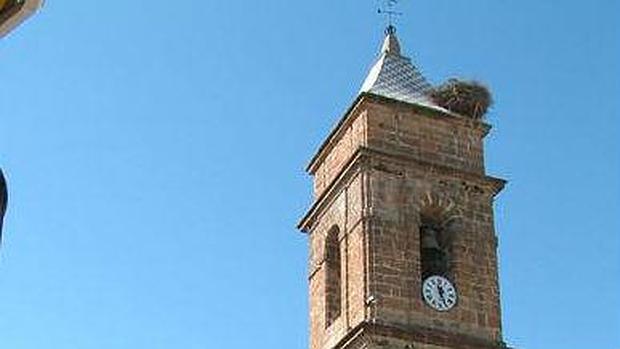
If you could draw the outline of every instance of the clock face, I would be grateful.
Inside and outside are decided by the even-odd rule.
[[[431,276],[424,280],[422,287],[422,294],[425,301],[429,306],[438,311],[447,311],[453,308],[457,302],[457,291],[449,280],[444,277],[435,275],[436,276]]]

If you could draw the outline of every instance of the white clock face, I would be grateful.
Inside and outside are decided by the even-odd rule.
[[[435,275],[437,276],[431,276],[424,280],[422,287],[422,294],[425,301],[429,306],[438,311],[447,311],[453,308],[457,302],[457,291],[449,280],[444,277]]]

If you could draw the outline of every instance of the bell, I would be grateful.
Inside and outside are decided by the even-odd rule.
[[[422,249],[432,249],[441,250],[438,240],[438,232],[433,228],[428,226],[424,226],[421,230],[422,235],[421,244]]]

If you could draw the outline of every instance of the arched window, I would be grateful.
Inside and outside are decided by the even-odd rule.
[[[326,307],[325,311],[326,321],[326,327],[331,325],[335,319],[339,318],[341,311],[341,258],[339,238],[339,231],[338,227],[333,227],[327,235],[325,243],[325,260],[326,272],[325,295],[325,303]]]
[[[445,230],[437,223],[427,219],[422,219],[419,231],[420,241],[421,271],[421,276],[423,280],[432,275],[437,275],[446,276],[448,272],[448,258],[446,242]]]

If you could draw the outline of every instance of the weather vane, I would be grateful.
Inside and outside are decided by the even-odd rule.
[[[395,18],[404,14],[395,10],[395,8],[398,4],[398,0],[384,0],[384,7],[379,7],[377,12],[380,14],[385,15],[388,23],[387,30],[390,31],[395,31],[394,22]]]

